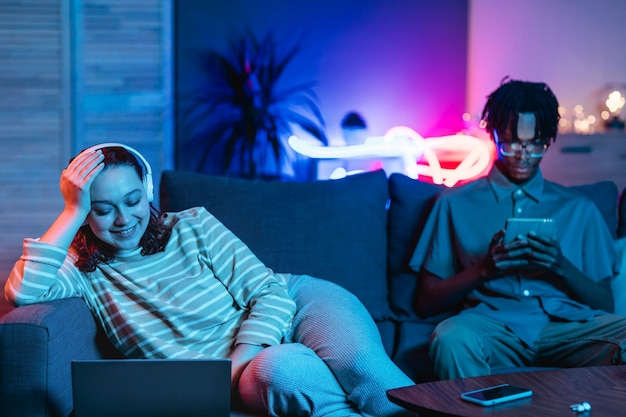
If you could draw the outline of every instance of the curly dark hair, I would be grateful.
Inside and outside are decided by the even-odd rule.
[[[113,260],[117,251],[114,247],[102,241],[94,234],[89,225],[83,225],[79,230],[73,240],[71,248],[78,256],[75,265],[83,272],[93,272],[99,263],[106,263]],[[148,255],[163,251],[171,235],[171,228],[165,222],[167,215],[155,207],[150,202],[150,216],[148,226],[139,244],[142,248],[141,255]],[[104,155],[105,169],[117,166],[130,166],[136,171],[140,178],[144,178],[146,174],[146,169],[130,151],[122,147],[113,146],[100,149]]]
[[[536,120],[535,135],[548,144],[556,140],[560,116],[558,110],[559,104],[556,97],[550,88],[545,83],[514,80],[505,77],[499,88],[489,95],[482,113],[482,119],[486,124],[486,129],[493,138],[493,131],[504,132],[510,126],[513,139],[517,141],[518,113],[534,113]]]

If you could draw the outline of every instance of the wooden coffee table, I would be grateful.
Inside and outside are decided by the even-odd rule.
[[[614,417],[626,415],[626,366],[601,366],[592,367],[534,371],[438,381],[389,390],[386,394],[391,401],[408,409],[419,413],[421,417],[486,417],[522,417],[535,416],[548,417],[565,416]],[[507,383],[532,389],[533,393],[532,397],[489,407],[485,407],[461,400],[460,393],[503,383]],[[578,414],[570,410],[570,405],[587,401],[593,406],[591,412]]]

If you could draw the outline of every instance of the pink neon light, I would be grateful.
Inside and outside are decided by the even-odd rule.
[[[470,181],[486,174],[493,163],[495,150],[491,141],[464,134],[453,135],[438,137],[424,138],[412,129],[404,126],[398,126],[390,129],[383,137],[368,138],[364,144],[339,147],[323,147],[314,145],[295,137],[289,138],[289,143],[296,152],[312,158],[323,159],[351,159],[379,157],[383,158],[396,157],[403,159],[405,174],[411,178],[430,177],[433,183],[442,184],[451,187],[460,183]]]

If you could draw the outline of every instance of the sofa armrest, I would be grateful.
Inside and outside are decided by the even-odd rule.
[[[69,416],[72,410],[71,369],[70,363],[74,359],[102,358],[97,342],[97,326],[92,314],[83,300],[78,298],[72,298],[16,308],[0,318],[0,415],[13,416]]]

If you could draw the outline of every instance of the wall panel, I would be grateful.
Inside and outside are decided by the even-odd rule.
[[[161,170],[172,166],[171,139],[171,0],[136,0],[129,2],[122,0],[3,0],[0,6],[0,284],[21,252],[22,237],[39,237],[63,208],[63,202],[58,189],[59,175],[71,156],[81,149],[102,141],[123,141],[140,150],[153,165],[157,186]]]
[[[170,80],[171,76],[170,26],[171,6],[168,0],[135,0],[131,2],[119,0],[74,0],[72,27],[73,33],[73,64],[75,116],[74,120],[75,152],[101,142],[123,142],[138,149],[153,164],[155,180],[159,179],[162,168],[170,165],[171,152],[169,151],[171,106]]]
[[[27,2],[19,1],[4,1],[0,7],[0,251],[0,283],[6,276],[10,268],[21,252],[21,241],[24,236],[39,236],[62,207],[58,189],[58,175],[65,160],[68,137],[67,115],[69,111],[66,84],[66,72],[67,47],[64,32],[64,25],[67,6],[64,0],[31,0]]]

